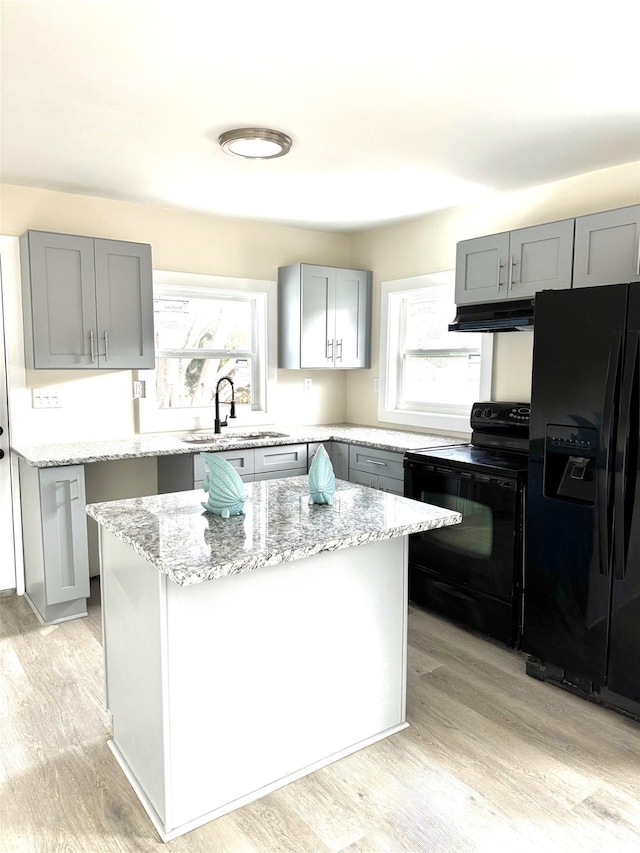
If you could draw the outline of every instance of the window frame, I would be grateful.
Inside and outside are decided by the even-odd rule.
[[[254,319],[257,351],[252,370],[252,382],[254,397],[252,406],[236,404],[237,418],[233,426],[251,426],[268,424],[273,420],[269,407],[275,398],[277,349],[277,283],[271,281],[153,270],[154,296],[165,295],[180,298],[188,297],[233,299],[238,296],[254,301]],[[156,402],[156,370],[136,370],[136,379],[144,381],[145,396],[137,399],[135,408],[136,428],[139,433],[169,431],[213,430],[215,414],[213,406],[169,409],[158,409]],[[194,350],[184,350],[185,357],[193,355]]]
[[[453,270],[381,282],[378,416],[379,421],[405,426],[418,427],[448,433],[455,432],[470,433],[469,420],[471,405],[453,406],[446,404],[433,404],[423,407],[419,405],[402,407],[397,405],[397,388],[402,379],[402,372],[399,367],[399,359],[392,354],[398,353],[401,336],[400,321],[400,305],[403,297],[424,292],[425,288],[448,286],[453,293],[455,275]],[[480,360],[480,377],[478,399],[491,399],[492,362],[493,350],[493,334],[482,333]]]

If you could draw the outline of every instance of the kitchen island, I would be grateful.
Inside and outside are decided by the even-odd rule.
[[[202,512],[202,492],[194,491],[89,505],[86,512],[100,525],[101,573],[107,702],[113,721],[112,749],[163,840],[169,840],[405,727],[407,583],[407,534],[458,523],[460,514],[338,480],[333,505],[309,505],[307,476],[248,483],[245,513],[228,519]]]

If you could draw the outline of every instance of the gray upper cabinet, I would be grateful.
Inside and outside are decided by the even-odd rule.
[[[534,296],[538,291],[546,289],[563,289],[571,287],[573,254],[574,220],[570,219],[462,241],[457,244],[455,297],[458,305],[491,302],[506,299],[520,299]]]
[[[344,269],[306,264],[294,264],[279,268],[278,275],[279,334],[278,341],[278,366],[282,368],[321,369],[370,367],[371,294],[372,276],[370,271]]]
[[[493,301],[506,297],[507,291],[505,286],[506,280],[504,270],[509,254],[509,231],[458,242],[456,250],[455,300],[458,305]]]
[[[576,218],[573,287],[581,287],[640,281],[640,204],[628,207]]]
[[[151,251],[150,245],[28,230],[20,239],[26,363],[29,368],[128,369],[145,369],[155,367]]]

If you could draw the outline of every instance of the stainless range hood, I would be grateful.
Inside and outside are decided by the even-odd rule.
[[[531,298],[522,300],[509,300],[491,303],[457,306],[457,315],[453,321],[448,327],[449,331],[490,332],[520,331],[533,328],[535,299]]]

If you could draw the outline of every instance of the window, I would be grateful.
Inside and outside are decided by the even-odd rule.
[[[448,325],[455,315],[454,274],[447,272],[382,283],[381,293],[380,380],[378,417],[381,421],[448,431],[469,432],[469,415],[472,403],[476,400],[490,397],[492,336],[484,333],[448,332]]]
[[[264,423],[267,417],[268,388],[275,382],[275,368],[268,369],[268,364],[275,365],[275,334],[269,334],[269,326],[275,324],[275,283],[189,274],[154,272],[154,324],[156,355],[155,371],[138,371],[138,377],[145,380],[146,397],[138,401],[139,431],[213,428],[216,385],[221,378],[227,377],[234,383],[237,423]],[[227,382],[220,384],[219,397],[222,404],[231,401],[231,386]],[[223,405],[220,416],[226,413]]]

